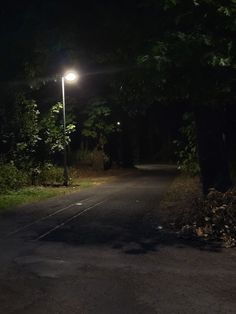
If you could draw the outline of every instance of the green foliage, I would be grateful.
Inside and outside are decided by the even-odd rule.
[[[62,194],[62,191],[59,190],[59,188],[51,187],[43,187],[41,186],[35,187],[29,186],[31,187],[25,187],[16,191],[10,191],[0,196],[0,212],[4,209],[6,209],[22,205],[29,203],[32,203],[45,199]],[[65,191],[63,191],[64,195]]]
[[[38,184],[43,185],[62,185],[64,180],[63,173],[63,168],[54,166],[51,164],[47,164],[40,168],[39,167],[38,180]]]
[[[18,95],[15,102],[12,120],[10,123],[14,123],[14,125],[9,126],[10,132],[5,136],[8,136],[8,140],[13,144],[10,148],[10,157],[14,159],[15,163],[22,168],[28,168],[34,159],[38,143],[40,141],[39,130],[39,111],[37,105],[34,100],[30,99],[26,99],[24,95]]]
[[[200,103],[221,102],[222,98],[232,100],[232,96],[233,86],[235,85],[232,73],[235,69],[236,63],[236,47],[234,43],[235,31],[236,31],[235,22],[236,6],[234,1],[229,1],[222,4],[222,1],[210,1],[212,0],[192,1],[166,0],[156,5],[156,10],[160,10],[162,17],[161,22],[163,29],[162,35],[151,40],[152,44],[148,50],[139,58],[138,62],[150,69],[155,69],[159,75],[158,83],[156,85],[158,94],[168,101],[178,99],[188,100],[191,105]],[[153,6],[153,2],[149,0],[150,6]],[[156,80],[152,84],[155,84]]]
[[[29,182],[29,178],[27,174],[25,172],[18,169],[16,167],[13,163],[0,163],[0,193],[4,193],[11,190],[16,190],[28,184]]]
[[[13,161],[18,168],[32,170],[42,161],[48,160],[54,153],[62,151],[64,147],[64,137],[62,115],[62,104],[58,103],[52,107],[46,116],[42,117],[34,100],[28,99],[24,96],[20,94],[18,95],[11,111],[2,114],[7,118],[1,126],[0,137],[0,143],[5,152],[2,156],[4,160]],[[67,117],[66,133],[65,140],[67,144],[70,142],[70,136],[75,130],[75,125],[71,122],[72,119],[69,113]]]
[[[93,103],[89,110],[87,119],[84,123],[84,128],[82,132],[84,136],[92,139],[95,140],[95,146],[99,149],[104,149],[104,145],[107,143],[108,137],[111,133],[115,132],[116,128],[116,127],[115,123],[111,121],[111,110],[107,104],[106,101],[97,101]]]
[[[197,149],[196,136],[196,127],[195,123],[193,119],[193,114],[189,113],[187,113],[183,116],[183,120],[184,124],[181,128],[180,130],[180,134],[181,136],[179,140],[175,140],[174,143],[176,146],[176,154],[178,161],[178,165],[181,170],[186,173],[194,176],[195,175],[199,174],[200,169],[199,168]]]
[[[45,185],[60,184],[63,182],[63,169],[47,165],[45,161],[50,159],[50,155],[56,152],[61,151],[64,147],[64,136],[62,118],[62,104],[59,103],[52,107],[48,115],[40,120],[40,113],[34,100],[30,100],[21,95],[18,95],[14,105],[12,119],[6,119],[10,124],[5,123],[1,129],[1,145],[8,144],[8,150],[1,156],[4,161],[0,165],[0,193],[9,190],[16,190],[28,184],[41,184]],[[66,143],[70,143],[70,134],[75,131],[75,126],[72,122],[66,125]],[[71,120],[70,114],[67,120]]]
[[[56,166],[50,163],[41,163],[34,167],[35,168],[30,169],[31,181],[32,185],[61,185],[63,182],[63,168],[59,167]]]
[[[51,154],[62,151],[64,148],[64,138],[63,123],[62,118],[63,104],[61,103],[57,103],[56,105],[52,106],[49,113],[46,117],[42,119],[41,124],[41,135],[44,142],[47,146],[48,151]],[[66,124],[66,135],[65,140],[67,144],[70,142],[70,134],[74,133],[76,128],[74,123],[70,122]],[[67,115],[67,120],[71,120],[71,119],[70,115]]]

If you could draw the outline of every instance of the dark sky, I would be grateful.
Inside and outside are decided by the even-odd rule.
[[[158,31],[155,26],[157,13],[146,6],[140,5],[146,1],[135,0],[125,1],[59,1],[53,0],[41,1],[37,0],[31,1],[10,1],[2,5],[0,9],[0,29],[1,35],[0,58],[0,80],[12,84],[24,84],[32,74],[32,80],[50,79],[60,74],[69,67],[74,67],[78,69],[86,76],[80,86],[84,93],[97,93],[100,87],[111,80],[111,75],[121,71],[127,71],[136,65],[136,58],[141,52],[145,51],[148,40]]]
[[[152,11],[138,5],[139,1],[61,1],[50,0],[46,1],[11,1],[2,5],[0,10],[1,26],[1,38],[5,45],[1,45],[1,54],[5,52],[5,57],[16,60],[19,55],[25,55],[30,54],[35,47],[36,40],[44,45],[48,46],[57,44],[61,54],[63,54],[63,48],[68,50],[71,46],[76,45],[81,58],[85,59],[94,58],[94,55],[101,53],[114,53],[122,45],[127,45],[127,51],[134,53],[137,43],[137,37],[141,41],[145,32],[152,32],[153,27],[150,24],[150,18],[155,15]]]

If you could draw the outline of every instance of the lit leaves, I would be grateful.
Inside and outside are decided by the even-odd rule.
[[[48,145],[48,148],[49,152],[54,153],[58,151],[62,151],[64,148],[64,136],[62,116],[63,104],[59,102],[59,103],[55,104],[50,110],[49,114],[41,121],[41,133],[44,143]],[[66,136],[65,138],[67,145],[70,141],[70,134],[74,132],[75,132],[76,128],[75,124],[71,122],[70,124],[70,122],[66,124]],[[70,115],[67,115],[67,121],[71,121],[71,119]]]

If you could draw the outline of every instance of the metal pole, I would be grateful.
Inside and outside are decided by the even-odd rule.
[[[64,179],[64,185],[67,186],[68,186],[69,177],[68,173],[67,160],[67,151],[66,134],[66,120],[65,103],[65,80],[63,76],[62,78],[62,92],[63,110],[63,137],[64,155],[64,175],[63,173]]]

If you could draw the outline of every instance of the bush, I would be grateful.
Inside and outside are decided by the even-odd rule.
[[[47,164],[39,169],[38,174],[37,180],[37,184],[44,185],[59,185],[63,184],[64,179],[63,175],[64,171],[63,168],[54,166],[50,164]]]
[[[29,178],[27,174],[21,170],[17,169],[17,168],[14,164],[10,163],[0,163],[0,193],[4,193],[11,190],[16,190],[28,184],[29,182]]]
[[[180,170],[185,173],[194,176],[199,174],[200,170],[199,166],[197,150],[196,135],[196,126],[193,117],[193,113],[185,113],[183,117],[183,125],[180,130],[180,139],[173,141],[176,146],[176,154],[178,161],[178,166]]]

